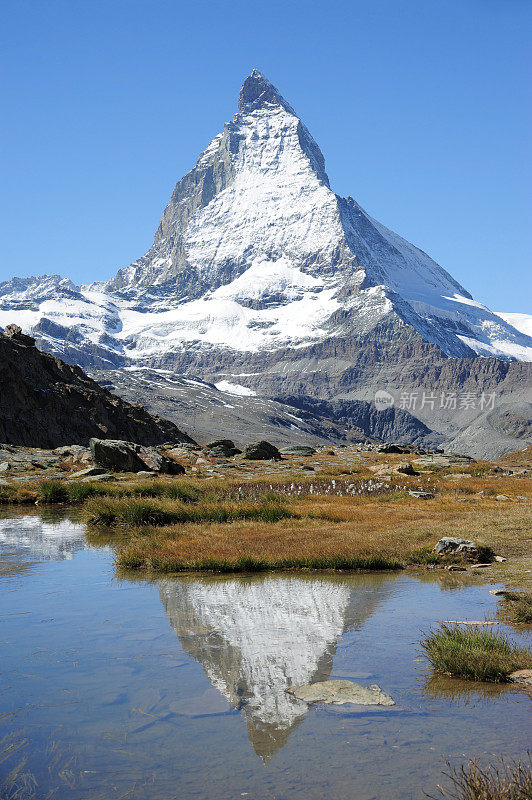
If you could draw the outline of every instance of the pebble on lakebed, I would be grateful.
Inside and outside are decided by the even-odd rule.
[[[371,705],[392,706],[396,703],[390,696],[383,692],[379,686],[375,684],[366,687],[349,680],[340,680],[336,679],[305,685],[289,687],[286,691],[295,697],[308,703],[321,702],[333,704],[340,704],[351,703],[361,705]]]

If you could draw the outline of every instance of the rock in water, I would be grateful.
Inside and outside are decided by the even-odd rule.
[[[303,701],[310,703],[321,702],[333,704],[340,704],[351,703],[359,705],[370,705],[393,706],[395,702],[390,695],[383,692],[376,683],[366,687],[349,680],[330,680],[306,685],[291,687],[287,689],[288,693]]]
[[[258,441],[260,442],[250,444],[245,448],[244,455],[244,459],[255,460],[281,460],[281,454],[277,447],[266,441]]]
[[[527,690],[532,691],[532,669],[523,669],[512,672],[508,677],[510,681],[519,685]]]

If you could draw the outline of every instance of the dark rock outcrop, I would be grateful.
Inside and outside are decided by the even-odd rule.
[[[228,458],[232,457],[241,453],[242,451],[236,447],[234,442],[229,439],[220,439],[210,443],[205,446],[204,451],[206,454],[213,457]]]
[[[281,460],[281,454],[277,447],[266,441],[260,441],[258,442],[249,444],[244,451],[244,458],[251,460]]]
[[[152,447],[143,447],[135,443],[121,440],[107,440],[95,438],[90,439],[90,448],[94,464],[98,467],[117,472],[155,472],[167,474],[184,474],[185,470],[182,465]]]
[[[154,445],[166,442],[193,441],[173,423],[150,415],[142,406],[131,404],[109,393],[86,375],[79,367],[69,365],[57,358],[40,352],[34,345],[34,339],[21,333],[17,325],[7,326],[5,334],[0,334],[0,442],[33,447],[53,448],[74,443],[86,445],[91,437],[126,439],[145,445]]]

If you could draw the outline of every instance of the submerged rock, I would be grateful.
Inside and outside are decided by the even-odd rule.
[[[336,679],[305,685],[290,687],[286,691],[295,697],[308,703],[321,702],[333,704],[340,704],[351,703],[361,705],[372,705],[391,706],[395,705],[395,701],[376,684],[365,687],[350,680],[340,680]]]

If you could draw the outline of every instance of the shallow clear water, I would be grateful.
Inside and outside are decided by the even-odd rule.
[[[300,799],[381,800],[420,798],[440,782],[443,759],[494,755],[523,756],[530,735],[530,698],[510,687],[486,687],[448,680],[431,681],[418,644],[422,632],[438,619],[482,619],[496,608],[487,586],[466,586],[450,575],[427,581],[404,575],[265,575],[253,577],[184,578],[155,581],[120,579],[115,574],[112,549],[87,546],[82,525],[66,520],[44,521],[39,515],[0,520],[0,737],[5,736],[3,749],[18,742],[21,748],[0,765],[3,776],[25,756],[23,772],[35,776],[35,797],[152,800]],[[329,678],[352,678],[363,684],[378,683],[397,703],[395,708],[311,707],[286,695],[286,686]]]

